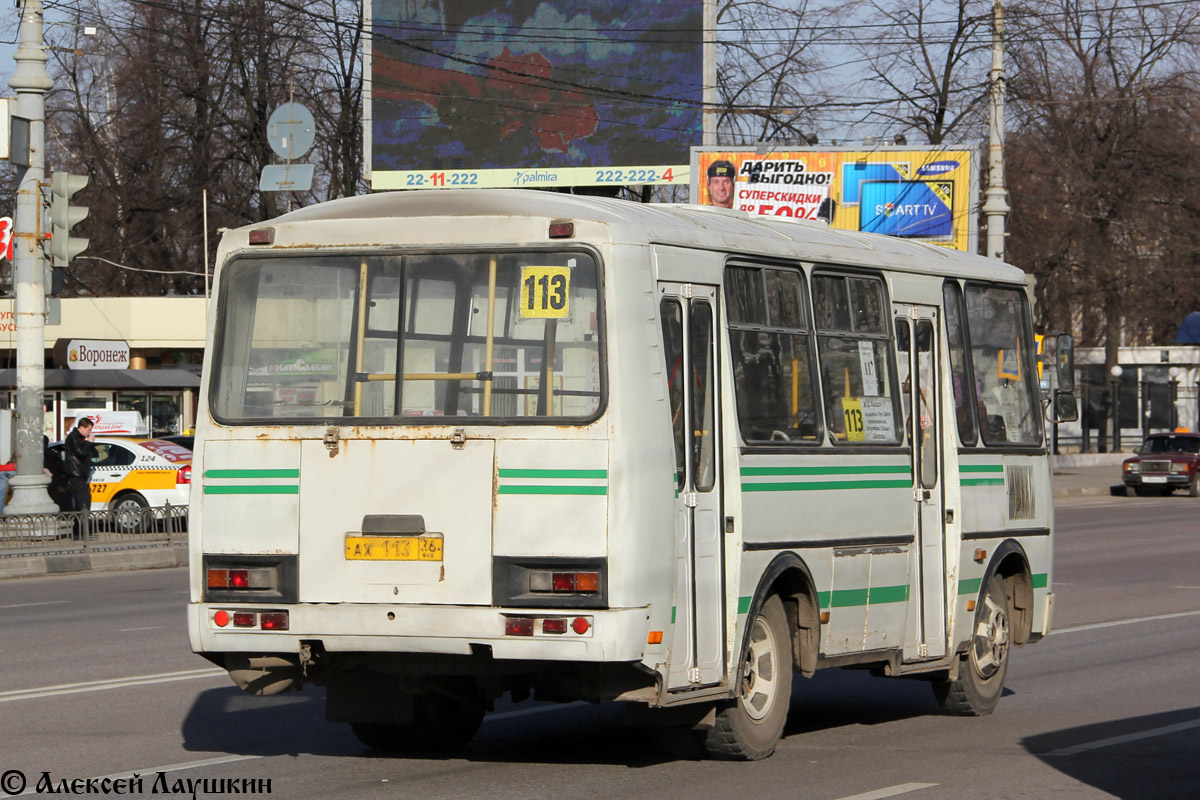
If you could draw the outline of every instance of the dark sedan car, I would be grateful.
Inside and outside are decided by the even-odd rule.
[[[1165,433],[1148,435],[1137,455],[1123,462],[1123,480],[1126,486],[1139,494],[1169,494],[1175,489],[1187,489],[1190,497],[1200,496],[1200,480],[1197,475],[1200,464],[1200,434],[1190,433]]]

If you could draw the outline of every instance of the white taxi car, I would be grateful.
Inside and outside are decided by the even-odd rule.
[[[96,510],[105,509],[117,512],[138,512],[147,508],[164,506],[185,507],[189,501],[192,452],[179,444],[161,439],[129,437],[98,437],[93,441],[99,454],[93,460],[93,470],[90,481],[92,508]],[[51,451],[61,459],[63,444],[51,445]]]

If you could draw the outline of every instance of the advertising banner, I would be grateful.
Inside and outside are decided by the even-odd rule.
[[[832,148],[792,148],[763,152],[761,148],[691,148],[692,181],[690,187],[693,202],[736,209],[757,215],[827,220],[833,228],[877,233],[923,241],[970,252],[976,252],[979,193],[976,150],[971,147],[915,147],[900,146],[869,149]]]
[[[368,0],[365,11],[371,33],[366,60],[365,145],[372,189],[479,187],[538,187],[617,184],[688,184],[688,147],[703,140],[704,0],[651,0],[633,4],[620,0],[550,0],[541,3],[505,0]]]

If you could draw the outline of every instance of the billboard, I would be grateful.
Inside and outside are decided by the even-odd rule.
[[[899,146],[867,149],[807,147],[766,151],[762,148],[691,148],[692,202],[742,210],[752,214],[827,220],[834,228],[878,233],[928,242],[976,253],[979,198],[977,155],[974,147],[913,147]]]
[[[703,142],[705,0],[586,0],[368,0],[365,13],[371,27],[366,56],[365,149],[372,189],[604,185],[689,183],[689,146]]]

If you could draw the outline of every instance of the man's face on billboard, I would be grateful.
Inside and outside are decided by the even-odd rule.
[[[732,208],[733,200],[733,178],[725,176],[713,176],[709,178],[708,189],[711,202],[713,205],[728,208]]]

